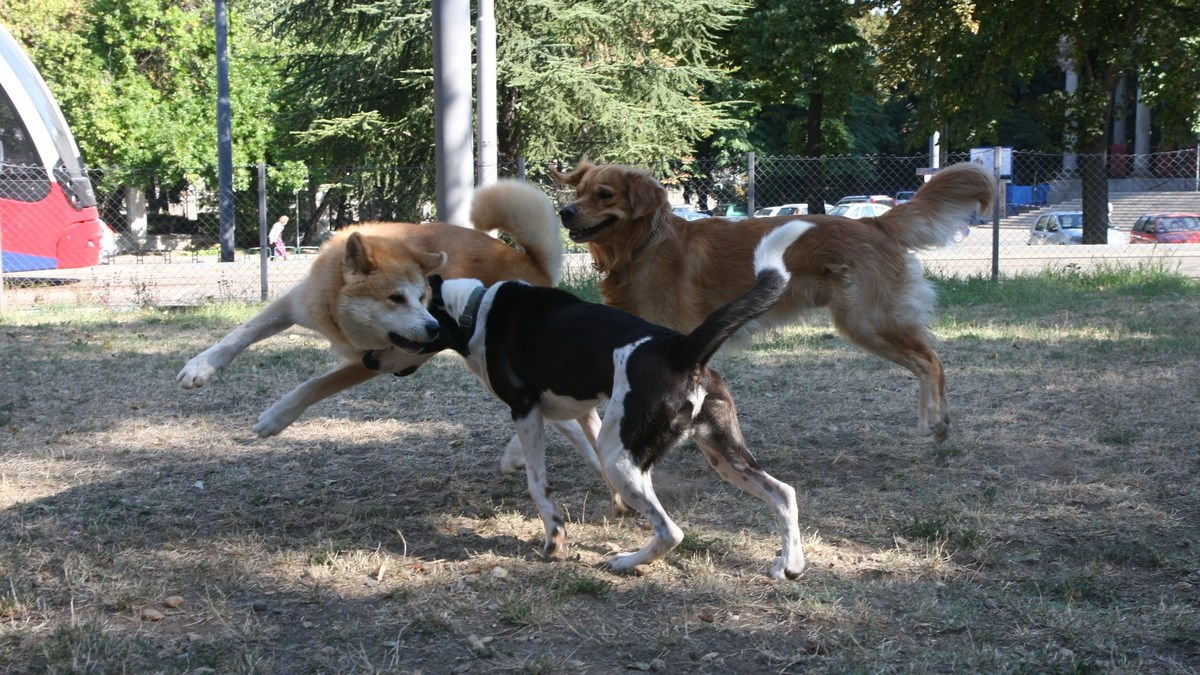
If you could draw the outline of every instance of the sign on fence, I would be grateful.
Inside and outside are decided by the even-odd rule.
[[[994,148],[990,147],[976,148],[970,150],[970,161],[981,164],[990,170],[994,167]],[[1013,148],[1001,148],[1000,176],[1005,177],[1012,177],[1012,156]]]

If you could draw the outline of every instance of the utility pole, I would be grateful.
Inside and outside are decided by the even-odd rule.
[[[472,126],[471,41],[470,0],[434,0],[432,8],[434,88],[434,120],[436,171],[436,204],[438,221],[469,227],[469,210],[473,184],[473,160],[474,154]]]
[[[216,21],[217,83],[217,134],[219,215],[220,262],[235,262],[235,211],[233,198],[231,113],[227,39],[228,25],[225,0],[215,0]]]
[[[476,116],[478,155],[476,162],[477,185],[483,186],[496,182],[498,173],[496,58],[496,24],[494,14],[494,0],[477,0],[478,12],[476,23],[476,36],[477,112]]]

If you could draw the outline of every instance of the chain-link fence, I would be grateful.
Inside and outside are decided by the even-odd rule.
[[[10,243],[62,235],[62,213],[48,209],[39,221],[37,205],[55,183],[6,167],[0,170],[0,243],[5,254],[4,301],[7,308],[61,303],[105,306],[187,304],[215,300],[257,300],[276,296],[302,278],[323,240],[346,224],[371,220],[425,221],[434,217],[434,171],[432,166],[309,168],[299,177],[268,167],[261,180],[257,167],[240,167],[234,193],[233,261],[221,262],[221,231],[217,193],[212,181],[199,178],[168,183],[138,170],[104,169],[91,171],[99,216],[113,230],[96,266],[67,269],[10,269]],[[1016,275],[1055,266],[1106,264],[1165,265],[1200,278],[1200,216],[1179,214],[1200,214],[1200,156],[1195,148],[1149,155],[1079,156],[1016,151],[1000,153],[999,207],[964,224],[962,239],[944,248],[918,253],[930,274],[962,276]],[[667,160],[650,167],[662,180],[680,213],[704,212],[736,220],[757,214],[841,213],[853,217],[867,217],[911,197],[932,172],[928,157],[757,157],[751,154],[728,160]],[[531,180],[543,188],[557,205],[569,201],[572,193],[552,181],[541,167],[500,166],[500,175]],[[289,215],[287,259],[272,259],[261,249],[262,231],[282,215]],[[1102,213],[1109,223],[1104,245],[1076,245],[1083,231],[1085,192],[1090,205],[1087,214]],[[945,164],[975,160],[993,167],[991,150],[946,157]],[[573,269],[587,269],[586,249],[568,246]],[[1105,160],[1099,170],[1081,171],[1088,161]],[[1099,211],[1094,207],[1097,193],[1108,203]],[[1087,184],[1081,175],[1097,176]]]

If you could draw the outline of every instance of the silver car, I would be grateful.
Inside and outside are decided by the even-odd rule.
[[[1039,216],[1035,222],[1031,224],[1027,245],[1041,244],[1076,245],[1082,243],[1083,233],[1083,214],[1079,211],[1054,211]],[[1110,225],[1108,235],[1108,241],[1113,244],[1115,231]]]

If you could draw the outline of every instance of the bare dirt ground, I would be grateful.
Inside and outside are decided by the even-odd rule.
[[[551,434],[550,479],[568,517],[569,554],[553,561],[540,557],[541,527],[521,477],[498,473],[500,452],[512,432],[507,413],[447,354],[407,378],[383,377],[317,406],[279,437],[261,441],[249,431],[258,413],[298,382],[333,365],[319,338],[295,330],[251,348],[209,388],[185,393],[173,381],[181,365],[249,314],[220,310],[19,314],[0,321],[0,672],[332,673],[339,672],[463,673],[1108,672],[1190,673],[1200,670],[1200,364],[1196,356],[1200,298],[1192,291],[1149,300],[1128,289],[1095,289],[1057,309],[1028,311],[1000,305],[943,308],[937,325],[955,419],[951,440],[939,447],[915,434],[915,381],[907,372],[847,345],[821,320],[770,337],[750,352],[719,356],[717,364],[737,397],[744,432],[761,465],[798,490],[809,570],[796,582],[772,582],[764,575],[779,545],[767,509],[719,480],[687,443],[654,470],[663,505],[688,533],[683,546],[640,576],[614,576],[602,564],[610,552],[640,547],[649,536],[638,519],[610,517],[605,489],[558,436]]]

